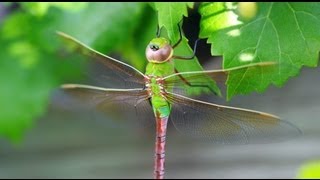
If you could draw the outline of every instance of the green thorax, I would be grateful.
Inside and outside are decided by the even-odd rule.
[[[165,61],[167,62],[159,63],[155,63],[149,62],[146,67],[146,72],[145,74],[149,76],[152,75],[150,76],[164,77],[170,75],[174,73],[174,66],[173,61]]]
[[[165,98],[162,97],[160,93],[161,93],[161,86],[162,85],[157,82],[156,78],[160,77],[164,77],[166,76],[174,73],[174,66],[172,61],[166,61],[168,62],[159,63],[155,63],[149,62],[146,68],[146,72],[145,74],[150,77],[150,86],[152,93],[151,100],[154,112],[154,113],[159,112],[161,117],[168,116],[169,116],[170,110],[170,105]],[[165,90],[170,91],[170,88]]]

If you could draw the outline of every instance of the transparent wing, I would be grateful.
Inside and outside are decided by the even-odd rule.
[[[89,47],[72,37],[66,34],[61,32],[56,32],[62,39],[65,43],[67,49],[72,52],[77,52],[85,57],[89,57],[94,62],[96,62],[96,66],[94,66],[93,74],[86,74],[85,76],[90,78],[96,84],[94,85],[100,86],[116,88],[142,88],[144,85],[144,74],[135,68],[129,65],[111,57],[105,55],[96,51]],[[74,62],[72,63],[85,63],[80,61]],[[88,73],[89,71],[83,72]]]
[[[136,126],[136,125],[146,127],[148,127],[154,124],[154,120],[153,111],[150,103],[149,102],[149,97],[147,91],[142,89],[108,89],[97,87],[85,85],[73,84],[66,84],[62,86],[64,92],[75,99],[77,103],[82,103],[82,105],[94,111],[100,112],[107,117],[117,121],[119,123],[123,122],[127,125],[130,124]]]
[[[176,94],[168,93],[167,98],[172,104],[172,112],[170,117],[175,127],[184,134],[205,140],[209,140],[215,143],[229,144],[230,143],[240,144],[257,143],[262,143],[285,140],[301,134],[301,131],[293,125],[288,122],[281,120],[277,117],[267,113],[218,105],[192,99]]]
[[[207,76],[214,80],[216,82],[226,82],[229,73],[239,73],[260,68],[262,71],[262,67],[263,69],[264,74],[268,73],[272,73],[275,69],[276,62],[261,62],[259,63],[254,63],[233,68],[226,69],[220,70],[200,71],[196,71],[176,73],[168,76],[164,77],[164,84],[167,89],[173,89],[173,92],[183,95],[188,94],[185,92],[191,89],[189,88],[197,88],[201,87],[203,88],[207,88],[208,91],[213,91],[208,84],[208,80],[203,77]]]

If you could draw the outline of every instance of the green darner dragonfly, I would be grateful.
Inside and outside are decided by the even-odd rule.
[[[172,59],[187,59],[189,58],[174,55],[174,48],[178,45],[180,41],[171,46],[168,40],[164,38],[158,37],[151,40],[146,49],[146,55],[148,62],[145,73],[143,73],[131,66],[111,57],[105,55],[94,50],[72,37],[59,31],[58,33],[67,45],[73,50],[93,59],[98,63],[110,74],[112,74],[124,82],[125,86],[121,89],[114,89],[78,84],[66,84],[62,85],[63,90],[71,95],[81,99],[86,103],[90,103],[96,108],[109,114],[114,114],[119,118],[140,119],[144,117],[149,118],[150,122],[155,122],[156,126],[155,152],[154,169],[154,178],[159,179],[164,178],[165,168],[165,150],[167,123],[169,118],[178,131],[184,134],[203,139],[207,139],[216,143],[233,143],[242,144],[260,142],[266,140],[279,140],[278,137],[292,137],[300,134],[300,130],[288,122],[281,120],[276,116],[261,112],[239,108],[224,106],[210,103],[190,98],[180,93],[176,93],[174,89],[187,85],[191,88],[201,85],[205,86],[207,82],[202,79],[204,75],[208,76],[214,80],[225,79],[230,72],[250,68],[261,68],[274,65],[274,63],[257,63],[229,69],[205,71],[179,72],[176,71]],[[155,121],[151,119],[155,117]]]

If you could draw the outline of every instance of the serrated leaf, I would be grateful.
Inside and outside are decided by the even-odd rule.
[[[274,84],[280,87],[287,81],[289,77],[296,76],[303,65],[315,67],[318,61],[318,54],[320,46],[320,15],[319,13],[320,3],[257,3],[256,6],[248,5],[249,11],[254,12],[248,16],[242,12],[243,7],[237,9],[239,4],[220,2],[222,3],[202,3],[199,11],[202,17],[200,27],[201,27],[200,38],[208,38],[208,42],[213,44],[211,51],[213,55],[223,55],[223,68],[227,68],[259,62],[276,61],[278,64],[276,71],[269,73],[264,73],[263,69],[259,69],[252,71],[245,71],[241,74],[230,74],[227,83],[227,99],[230,99],[237,94],[247,94],[253,91],[263,92],[270,84]],[[252,10],[255,6],[257,10]]]

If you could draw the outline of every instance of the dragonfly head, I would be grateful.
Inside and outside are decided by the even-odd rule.
[[[161,38],[155,38],[151,40],[146,49],[146,56],[149,62],[158,63],[162,63],[167,61],[170,60],[173,54],[173,50],[168,40],[164,38],[160,37]]]

